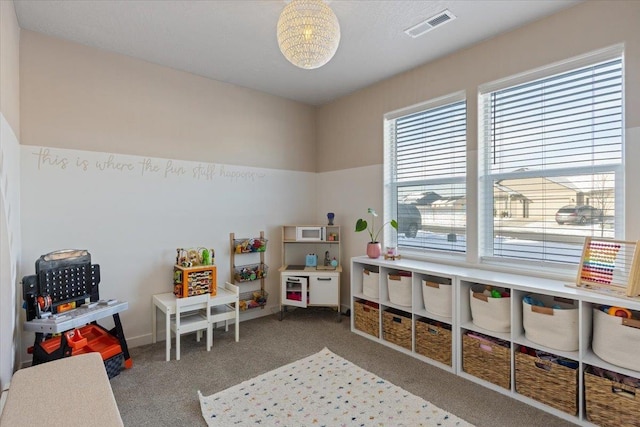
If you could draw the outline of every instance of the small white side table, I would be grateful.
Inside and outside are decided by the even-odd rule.
[[[235,318],[235,341],[239,342],[239,296],[238,287],[229,283],[225,283],[224,286],[218,286],[216,295],[211,297],[214,306],[212,320],[214,324],[223,320],[227,321]],[[165,316],[166,361],[170,360],[171,341],[170,320],[171,315],[174,315],[176,310],[176,296],[171,292],[152,295],[152,343],[156,343],[157,339],[156,315],[158,308]],[[227,309],[225,306],[231,304],[236,306],[232,309]],[[225,328],[228,330],[228,323]],[[205,304],[202,308],[206,308]]]

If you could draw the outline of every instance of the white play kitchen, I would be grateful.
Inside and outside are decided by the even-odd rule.
[[[351,330],[356,333],[577,424],[608,426],[637,425],[640,408],[640,338],[640,300],[637,296],[627,297],[615,293],[599,292],[567,282],[458,266],[404,259],[391,261],[363,256],[351,258]],[[580,274],[593,276],[595,269],[583,262]],[[627,270],[632,280],[638,272],[634,265]],[[614,279],[619,272],[611,272]]]
[[[304,308],[312,306],[323,306],[335,308],[340,319],[340,274],[342,270],[340,263],[340,227],[336,225],[327,226],[311,225],[284,225],[282,229],[282,256],[283,264],[280,270],[280,319],[282,320],[288,306]]]

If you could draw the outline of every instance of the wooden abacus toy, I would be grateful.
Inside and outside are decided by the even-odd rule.
[[[635,297],[640,295],[640,247],[639,242],[604,239],[597,239],[586,236],[576,283],[578,287],[594,290],[625,297]]]

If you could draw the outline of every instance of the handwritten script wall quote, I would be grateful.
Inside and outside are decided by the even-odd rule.
[[[42,147],[32,153],[37,162],[38,171],[49,168],[61,170],[67,170],[76,169],[84,172],[91,171],[110,171],[124,173],[138,174],[142,177],[147,176],[159,176],[163,178],[174,178],[181,177],[209,181],[220,179],[232,182],[245,181],[252,182],[266,177],[265,173],[237,167],[221,165],[213,163],[205,163],[181,161],[176,160],[140,157],[139,160],[132,156],[120,156],[108,153],[97,153],[99,157],[91,160],[87,157],[65,155],[49,148]]]

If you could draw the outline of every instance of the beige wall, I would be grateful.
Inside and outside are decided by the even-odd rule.
[[[479,85],[560,61],[619,43],[625,43],[626,101],[626,128],[640,126],[640,55],[640,1],[587,1],[554,15],[476,45],[472,47],[394,77],[321,107],[318,113],[318,161],[317,170],[323,172],[383,163],[383,114],[461,90],[467,90],[469,120],[468,147],[471,152],[477,149],[477,127],[473,125],[477,116],[476,94]]]
[[[18,25],[13,2],[0,1],[0,110],[18,138],[20,137],[20,112],[19,89],[19,49],[20,29]]]
[[[316,132],[314,107],[233,85],[207,79],[125,56],[23,30],[20,44],[22,144],[198,161],[301,171],[315,171]]]

